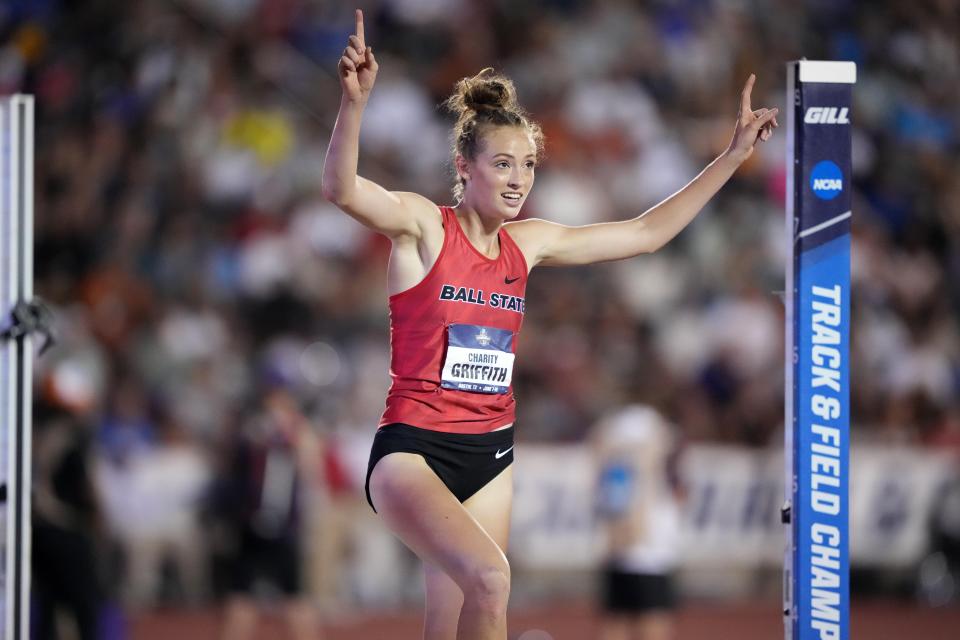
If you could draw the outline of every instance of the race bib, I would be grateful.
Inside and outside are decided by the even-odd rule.
[[[448,326],[448,340],[446,358],[444,362],[441,377],[441,385],[444,388],[478,393],[501,394],[508,392],[512,378],[512,370],[515,357],[513,350],[513,333],[503,329],[464,324],[453,324]]]

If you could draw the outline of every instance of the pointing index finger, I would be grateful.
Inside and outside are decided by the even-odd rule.
[[[365,47],[364,29],[363,20],[363,14],[361,9],[355,9],[356,34],[359,39],[362,46]]]
[[[744,86],[741,97],[741,116],[752,113],[751,104],[751,93],[755,78],[755,74],[751,73]]]

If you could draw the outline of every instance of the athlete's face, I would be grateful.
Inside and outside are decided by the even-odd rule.
[[[458,174],[467,181],[464,186],[464,203],[483,214],[495,216],[501,219],[511,219],[517,216],[534,183],[536,159],[536,148],[533,138],[523,127],[503,127],[489,128],[485,131],[479,151],[474,159],[457,158]]]

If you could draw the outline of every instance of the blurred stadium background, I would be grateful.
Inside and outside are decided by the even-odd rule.
[[[422,588],[416,565],[375,520],[361,495],[366,457],[389,380],[384,239],[370,234],[321,198],[318,179],[340,96],[334,67],[353,25],[353,2],[310,0],[5,0],[0,6],[0,92],[37,95],[35,290],[55,308],[60,343],[36,365],[35,462],[39,531],[52,512],[68,513],[72,537],[94,564],[60,562],[48,539],[34,542],[39,572],[77,572],[97,604],[105,638],[205,638],[217,635],[229,565],[251,480],[237,466],[251,450],[297,449],[296,480],[284,486],[297,506],[272,514],[272,526],[299,538],[307,590],[329,638],[417,638]],[[785,60],[852,59],[859,67],[853,116],[854,177],[852,375],[853,638],[956,638],[960,621],[960,9],[952,0],[860,3],[849,0],[530,0],[368,0],[359,3],[382,68],[363,124],[360,172],[391,189],[417,191],[441,203],[450,202],[449,116],[437,108],[457,79],[491,65],[515,79],[522,102],[545,127],[548,151],[524,214],[577,225],[635,215],[683,185],[729,142],[740,87],[750,71],[758,74],[753,104],[784,107]],[[518,468],[513,549],[512,637],[533,640],[595,637],[598,540],[587,437],[604,414],[627,403],[646,402],[665,413],[683,443],[684,501],[678,638],[779,636],[783,381],[784,134],[781,127],[681,236],[656,255],[583,269],[537,270],[531,280],[517,372]]]

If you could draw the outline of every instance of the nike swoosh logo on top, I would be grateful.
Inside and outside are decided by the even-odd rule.
[[[501,458],[513,449],[515,445],[513,446],[512,446],[506,450],[501,452],[498,448],[498,450],[495,455],[495,459],[499,459]]]
[[[518,277],[512,278],[505,277],[504,281],[506,285],[507,284],[511,284],[516,281],[521,277],[519,275]]]

